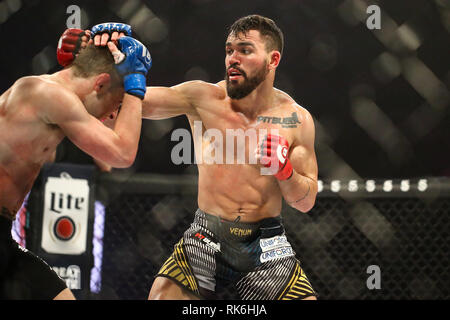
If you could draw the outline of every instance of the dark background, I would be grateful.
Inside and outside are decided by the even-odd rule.
[[[449,113],[450,55],[450,5],[448,1],[403,0],[389,1],[333,0],[228,1],[206,0],[174,1],[37,1],[4,0],[0,4],[0,33],[3,41],[0,53],[0,91],[4,91],[20,77],[32,74],[52,73],[59,70],[56,59],[56,48],[59,37],[66,27],[67,7],[74,4],[81,8],[81,27],[89,28],[98,23],[113,21],[129,23],[133,26],[134,36],[142,41],[150,50],[153,60],[153,66],[149,73],[148,84],[155,86],[171,86],[187,80],[198,79],[214,82],[221,81],[224,73],[224,46],[228,26],[239,17],[255,13],[265,15],[275,20],[285,34],[285,50],[277,75],[275,86],[287,92],[313,115],[316,126],[316,148],[320,178],[393,178],[450,175],[450,120]],[[170,140],[172,131],[177,128],[189,128],[187,118],[183,117],[157,121],[144,120],[138,158],[130,171],[152,173],[196,174],[196,165],[173,165],[170,159],[170,151],[176,143]],[[89,158],[65,142],[58,152],[58,161],[88,162]],[[381,9],[381,30],[369,30],[365,24],[369,15],[365,11],[369,4],[378,4]]]

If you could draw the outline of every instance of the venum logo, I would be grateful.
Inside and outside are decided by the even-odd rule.
[[[252,230],[250,229],[244,229],[236,227],[230,227],[230,234],[240,237],[243,237],[248,236],[252,234]]]

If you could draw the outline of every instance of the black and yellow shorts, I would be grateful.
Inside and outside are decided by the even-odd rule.
[[[300,262],[295,257],[295,253],[287,239],[280,217],[264,219],[256,223],[229,222],[197,209],[194,221],[178,243],[174,247],[174,251],[161,268],[156,277],[160,276],[169,278],[186,289],[200,297],[212,297],[218,288],[224,287],[232,283],[240,297],[245,300],[282,300],[301,299],[316,295],[304,272],[300,266]]]

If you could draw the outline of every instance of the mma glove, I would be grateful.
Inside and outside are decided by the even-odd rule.
[[[123,78],[124,88],[127,93],[138,97],[144,99],[146,88],[146,76],[148,71],[151,67],[152,63],[151,55],[147,49],[142,43],[135,39],[127,36],[124,36],[118,39],[118,49],[121,51],[113,53],[116,64],[116,69]]]
[[[58,42],[57,51],[57,59],[59,64],[64,67],[72,63],[79,51],[81,47],[82,41],[82,37],[86,35],[84,30],[74,28],[70,28],[65,30],[61,36]]]
[[[57,50],[57,59],[59,64],[64,67],[72,63],[76,56],[79,52],[81,48],[82,40],[82,36],[89,36],[84,30],[73,28],[69,28],[71,29],[66,29],[59,39]],[[92,39],[98,34],[108,33],[110,35],[114,32],[123,33],[127,36],[132,36],[132,30],[130,25],[121,23],[104,23],[95,25],[91,30],[91,37]]]
[[[259,149],[260,153],[260,163],[269,168],[273,168],[277,171],[271,173],[279,180],[287,180],[292,176],[293,172],[293,168],[290,161],[288,157],[289,143],[285,138],[281,136],[268,134],[264,139],[260,145]]]
[[[95,25],[91,30],[91,38],[93,38],[98,34],[108,33],[110,35],[114,32],[123,33],[127,36],[131,36],[132,34],[132,30],[130,25],[122,23],[114,23],[110,22],[108,23],[104,23]]]

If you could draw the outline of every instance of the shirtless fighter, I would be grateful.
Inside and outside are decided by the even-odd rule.
[[[134,161],[138,146],[142,120],[142,103],[146,90],[146,74],[151,65],[151,60],[147,50],[141,43],[130,37],[121,37],[116,45],[111,41],[107,48],[88,47],[80,53],[76,62],[70,67],[50,75],[32,76],[20,78],[5,92],[0,96],[0,257],[0,299],[74,299],[72,292],[50,267],[34,254],[19,246],[11,237],[11,226],[15,216],[44,163],[50,158],[65,135],[76,145],[90,155],[114,167],[129,167]],[[118,109],[122,101],[122,106],[113,130],[103,125],[100,120]]]
[[[302,212],[308,212],[315,204],[318,171],[314,148],[315,130],[313,120],[309,112],[300,106],[287,94],[273,87],[276,69],[280,62],[283,48],[283,34],[272,20],[258,15],[251,15],[237,20],[231,27],[225,46],[226,79],[215,84],[198,81],[190,81],[171,87],[148,87],[143,103],[143,117],[149,119],[163,119],[186,114],[193,131],[196,121],[201,121],[202,130],[216,129],[225,136],[227,129],[255,130],[269,132],[256,149],[258,163],[228,164],[197,162],[199,174],[198,205],[194,220],[158,273],[149,294],[149,299],[185,299],[212,298],[223,283],[233,283],[242,299],[316,299],[316,295],[300,265],[286,237],[280,214],[283,198],[292,207]],[[95,45],[107,45],[109,37],[117,38],[120,28],[106,33],[93,31]],[[197,158],[212,142],[203,134],[198,140],[193,134]],[[262,167],[278,168],[270,175],[261,174]],[[250,144],[246,142],[245,148],[251,155]],[[271,134],[275,130],[278,134]]]

